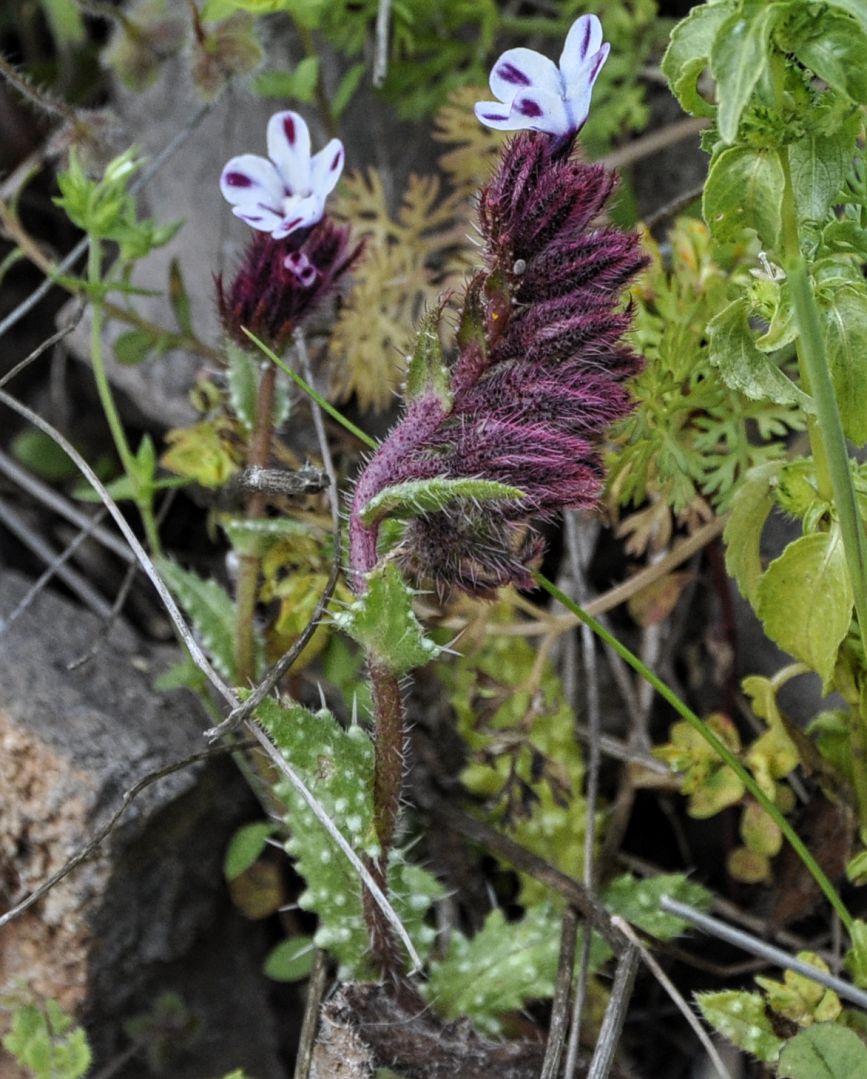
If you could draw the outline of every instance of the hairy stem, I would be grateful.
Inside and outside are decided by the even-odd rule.
[[[258,593],[261,559],[256,554],[243,554],[240,559],[236,599],[235,647],[236,677],[239,684],[246,684],[255,678],[255,665],[253,624]],[[264,468],[269,464],[276,384],[276,368],[269,363],[262,374],[257,395],[255,426],[248,453],[248,466]],[[258,491],[248,501],[245,517],[250,520],[262,517],[266,510],[267,494]]]

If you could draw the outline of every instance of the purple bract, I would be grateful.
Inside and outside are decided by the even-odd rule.
[[[576,20],[569,31],[558,66],[542,54],[527,48],[514,48],[503,53],[494,65],[489,80],[491,90],[498,101],[478,103],[475,107],[476,116],[486,126],[506,130],[532,129],[560,136],[571,136],[578,132],[587,118],[593,85],[608,55],[610,45],[602,43],[602,27],[596,15],[585,15]]]

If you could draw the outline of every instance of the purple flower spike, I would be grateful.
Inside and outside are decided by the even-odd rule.
[[[339,139],[332,139],[323,150],[311,156],[310,134],[306,122],[297,112],[285,111],[272,116],[267,127],[268,159],[248,153],[232,158],[223,169],[220,180],[221,193],[233,207],[233,213],[257,231],[270,233],[274,240],[282,239],[294,232],[312,226],[322,219],[326,199],[340,177],[344,162],[343,145]]]
[[[593,85],[608,55],[610,46],[602,41],[602,27],[596,15],[585,15],[576,20],[569,31],[558,67],[550,59],[531,49],[515,48],[503,53],[492,68],[489,84],[497,102],[477,102],[475,112],[480,122],[490,127],[505,130],[531,129],[557,136],[572,136],[580,130],[587,118]]]
[[[503,584],[533,588],[532,567],[543,553],[543,542],[532,526],[568,508],[590,510],[597,505],[604,479],[601,450],[606,428],[633,408],[626,381],[640,369],[641,361],[621,340],[631,321],[621,298],[624,288],[646,262],[637,234],[594,223],[612,191],[616,179],[602,167],[571,159],[572,138],[553,139],[528,131],[505,146],[497,170],[479,197],[479,222],[484,245],[484,267],[470,279],[464,298],[447,390],[434,384],[412,400],[404,417],[379,448],[358,481],[350,521],[350,559],[357,588],[377,558],[377,527],[363,525],[363,507],[388,486],[431,478],[492,480],[520,490],[523,497],[499,502],[456,499],[442,509],[411,518],[393,555],[411,578],[446,597],[454,589],[489,597]],[[568,43],[578,55],[599,45],[592,23],[582,42],[574,26]]]

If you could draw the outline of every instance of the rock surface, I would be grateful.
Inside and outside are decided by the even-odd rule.
[[[162,777],[134,799],[114,831],[98,850],[30,909],[0,930],[0,992],[25,985],[38,997],[52,997],[83,1019],[99,1064],[130,1047],[122,1021],[149,1009],[166,990],[179,993],[203,1033],[172,1070],[173,1077],[204,1079],[242,1066],[259,1079],[282,1076],[276,1053],[276,1026],[268,1005],[267,984],[259,973],[265,943],[257,926],[244,922],[231,906],[221,876],[222,856],[233,830],[258,812],[245,785],[228,759],[217,757]],[[148,774],[202,750],[204,718],[193,697],[184,693],[163,694],[153,690],[153,678],[172,656],[143,649],[130,630],[120,624],[92,661],[70,672],[66,667],[89,646],[100,626],[99,620],[50,592],[42,592],[26,613],[12,624],[0,647],[0,909],[8,910],[63,865],[117,810],[125,792]],[[29,586],[24,578],[7,570],[0,578],[0,612],[9,613]],[[143,1059],[134,1058],[119,1074],[130,1077],[146,1073]],[[0,1078],[11,1079],[10,1063],[0,1050]]]

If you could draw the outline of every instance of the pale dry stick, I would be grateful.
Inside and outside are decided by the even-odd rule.
[[[639,952],[642,960],[669,996],[695,1033],[709,1057],[720,1079],[732,1079],[731,1075],[707,1032],[690,1006],[668,977],[649,949],[641,941],[628,922],[619,915],[614,915],[612,921],[629,940]]]
[[[66,669],[71,672],[91,661],[97,654],[102,643],[107,637],[116,620],[119,616],[133,585],[139,568],[137,562],[132,562],[127,568],[109,614],[95,635],[91,644],[81,655],[67,663]],[[156,525],[158,530],[164,521],[176,491],[172,490],[163,501],[159,511],[156,516]],[[203,703],[207,709],[207,704]]]
[[[191,657],[221,696],[231,705],[237,704],[237,697],[213,668],[194,637],[178,607],[151,560],[112,497],[87,462],[60,432],[35,412],[4,391],[0,389],[0,402],[42,431],[61,448],[84,476],[102,500],[136,558],[156,590],[168,614]],[[110,606],[106,604],[105,615],[110,611]]]
[[[327,978],[327,957],[322,949],[316,949],[312,968],[307,987],[307,995],[295,1066],[294,1079],[308,1079],[312,1063],[312,1059],[319,1020],[319,1007],[323,997]]]
[[[331,509],[334,544],[334,557],[329,577],[314,611],[303,632],[288,651],[276,662],[244,701],[232,710],[227,718],[216,727],[206,732],[207,737],[214,739],[236,728],[247,719],[270,693],[289,669],[306,646],[326,612],[340,575],[340,521],[337,491],[337,479],[320,409],[311,399],[312,415],[324,468],[329,481],[329,497]],[[312,386],[312,369],[303,332],[298,328],[293,335],[306,382]]]
[[[374,60],[373,64],[372,81],[374,88],[380,88],[383,84],[387,74],[391,8],[391,0],[379,0],[375,32]]]
[[[667,896],[662,896],[659,902],[660,909],[675,915],[709,935],[725,941],[780,968],[793,970],[822,985],[833,990],[841,997],[863,1008],[867,1008],[867,992],[790,954],[747,933]]]
[[[615,1054],[631,997],[639,961],[639,951],[629,942],[618,962],[610,996],[586,1079],[606,1079],[613,1064]],[[564,1079],[571,1079],[575,1074],[574,1067],[571,1072],[567,1070]]]
[[[0,449],[0,471],[38,501],[80,529],[88,531],[91,537],[127,563],[134,563],[135,559],[128,547],[111,532],[100,525],[93,526],[91,517],[79,509],[53,489],[39,480],[7,455]]]
[[[623,168],[698,134],[709,126],[708,119],[687,117],[674,122],[640,137],[600,158],[600,163],[609,168]]]
[[[38,558],[52,570],[49,576],[55,573],[62,582],[74,592],[84,605],[100,617],[105,617],[110,610],[110,605],[100,593],[83,577],[65,563],[66,559],[27,525],[25,521],[0,499],[0,523],[34,554]],[[7,627],[0,622],[0,632]]]
[[[585,887],[592,895],[595,885],[594,862],[595,818],[599,784],[601,722],[599,684],[594,635],[588,626],[581,624],[581,649],[585,686],[585,700],[589,742],[586,792],[585,796],[587,820],[585,825],[583,881]],[[580,1049],[581,1020],[588,990],[591,935],[586,931],[582,938],[581,961],[572,1012],[565,1069],[566,1076],[575,1072]],[[587,554],[582,562],[576,515],[570,512],[565,522],[566,528],[567,551],[575,589],[577,593],[576,599],[580,602],[585,591]]]
[[[67,272],[86,254],[90,241],[85,235],[54,269],[52,277],[47,277],[34,291],[0,322],[0,337],[32,310],[51,289],[54,285],[54,278]],[[129,188],[130,193],[135,194],[152,178],[194,132],[213,106],[207,103],[190,120],[142,170],[131,182]]]
[[[22,616],[55,575],[62,576],[61,570],[91,533],[92,528],[97,526],[106,512],[103,510],[94,516],[92,527],[80,530],[67,545],[65,549],[50,562],[45,570],[30,587],[8,616],[4,618],[0,615],[0,636],[4,635],[18,618]],[[4,504],[0,500],[0,510]]]
[[[73,331],[81,320],[85,309],[85,304],[81,302],[74,313],[70,322],[44,341],[22,360],[11,368],[7,373],[0,377],[0,389],[34,362],[49,349]]]
[[[577,935],[578,912],[570,905],[564,912],[561,923],[561,940],[557,975],[552,1003],[551,1016],[545,1054],[539,1079],[557,1079],[560,1072],[560,1063],[563,1045],[569,1030],[569,1017],[572,992],[573,974]],[[590,940],[590,932],[584,932],[582,939]]]

